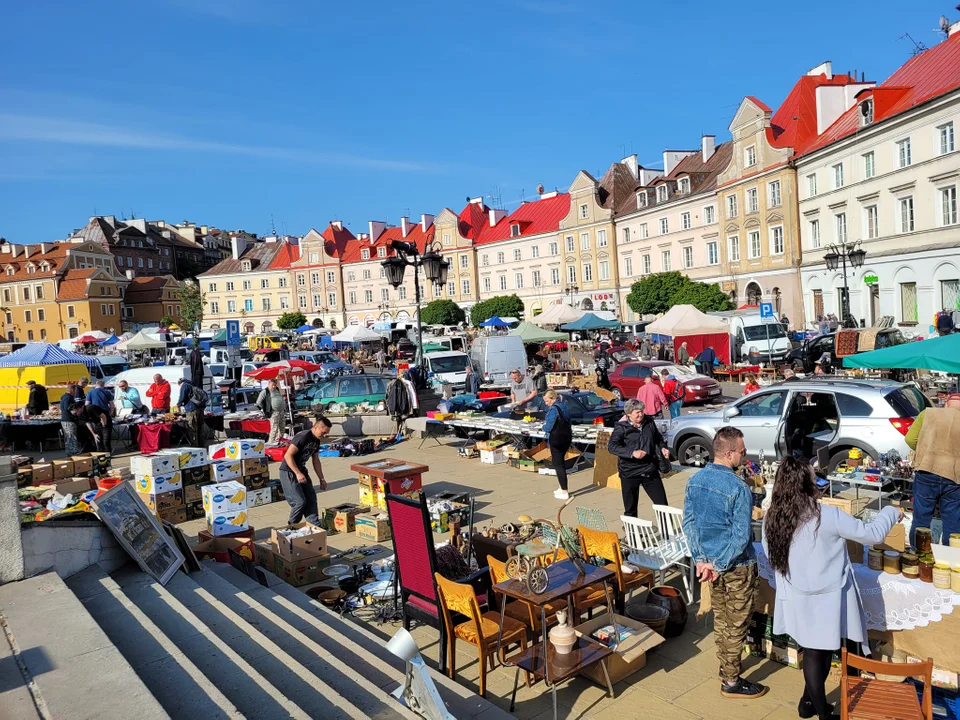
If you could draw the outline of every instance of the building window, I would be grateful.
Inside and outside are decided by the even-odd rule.
[[[335,271],[326,271],[326,280],[328,284],[334,284],[336,280],[336,276]]]
[[[588,204],[581,204],[579,208],[579,217],[582,219],[587,219],[589,214]]]
[[[568,272],[568,284],[571,285],[576,284],[577,280],[576,274],[576,270],[575,266],[568,266],[567,270]]]
[[[781,184],[779,180],[768,183],[768,207],[779,207],[781,204]]]
[[[707,225],[714,224],[716,221],[716,211],[714,206],[708,206],[703,209],[704,215],[704,224]]]
[[[809,221],[810,243],[811,248],[816,249],[820,248],[821,244],[819,219]]]
[[[372,304],[373,300],[373,290],[365,290],[364,292],[365,304]],[[405,288],[404,289],[405,292]]]
[[[915,282],[900,283],[901,305],[901,322],[916,324],[918,320],[917,293],[917,287]]]
[[[630,241],[630,229],[628,228],[623,228],[622,238],[622,242],[625,243],[629,243]]]
[[[878,237],[878,208],[875,204],[864,208],[864,220],[866,231],[866,235],[868,239],[873,239]]]
[[[507,290],[507,280],[505,275],[501,275],[498,277],[499,289],[502,290]]]
[[[148,269],[152,269],[153,267],[153,260],[152,258],[148,258]]]
[[[252,282],[248,280],[244,280],[243,282],[242,280],[242,289],[245,290],[251,290],[252,288]]]
[[[574,236],[568,235],[566,238],[566,244],[567,252],[575,252],[575,243]]]
[[[316,285],[320,284],[320,272],[312,272],[310,275],[311,281],[311,285]]]
[[[729,251],[729,262],[739,262],[740,258],[740,253],[739,238],[736,234],[728,237]]]
[[[298,273],[296,277],[298,287],[305,287],[306,283],[306,277],[304,273]]]
[[[939,154],[942,155],[955,151],[954,126],[953,121],[937,127],[939,143]]]
[[[668,189],[666,185],[660,185],[657,189],[657,202],[666,202],[668,195]]]
[[[689,245],[682,248],[682,262],[684,268],[692,268],[694,260],[693,248]]]
[[[356,291],[350,291],[348,294],[348,301],[351,306],[355,306],[357,303],[357,296]]]
[[[521,250],[518,248],[513,250],[513,258],[514,262],[516,262],[520,261],[522,257]]]
[[[489,277],[484,277],[482,282],[483,292],[491,292],[491,281]]]
[[[871,151],[862,155],[864,171],[864,178],[869,179],[875,176],[875,153]]]
[[[842,162],[832,166],[833,188],[838,189],[844,187],[844,177],[843,166]]]
[[[75,310],[75,306],[71,305],[67,305],[67,316],[69,319],[73,319],[76,317]]]
[[[269,287],[269,278],[262,278],[261,281],[261,289],[268,289]]]
[[[366,269],[362,271],[362,279],[365,280],[370,280],[371,278],[371,273],[370,269]]]
[[[550,256],[555,256],[559,255],[559,242],[550,242],[548,248]]]
[[[808,192],[808,197],[813,197],[817,195],[817,178],[816,174],[810,174],[806,176]]]
[[[904,168],[910,166],[912,163],[911,150],[911,142],[909,138],[896,142],[898,168]]]
[[[4,288],[3,291],[3,298],[5,302],[11,302],[11,292],[9,288]]]
[[[639,227],[638,231],[640,239],[646,239],[649,237],[648,224],[643,222]]]
[[[498,252],[496,257],[498,266],[499,265],[503,265],[505,262],[505,254],[502,252]]]
[[[461,254],[459,260],[461,269],[469,269],[469,255],[465,254]]]
[[[251,299],[247,299],[245,300],[244,301],[244,308],[246,312],[252,312],[254,308],[253,305],[253,300]]]
[[[489,256],[485,254],[483,254],[481,260],[481,264],[484,268],[485,267],[489,266]]]
[[[746,213],[753,213],[758,212],[758,192],[756,188],[751,188],[746,191],[746,206],[747,204]]]
[[[681,213],[681,230],[687,230],[692,227],[691,216],[690,212]]]
[[[780,255],[784,254],[784,231],[782,226],[778,226],[770,228],[770,239],[771,255]]]
[[[443,236],[443,241],[442,239],[443,246],[447,246],[448,247],[452,245],[452,241],[451,236],[449,233],[444,233]]]
[[[22,289],[23,300],[28,302],[31,301],[31,294],[29,286],[24,286]]]
[[[319,261],[319,253],[317,252],[310,252],[309,255],[309,262],[312,264],[317,264]]]
[[[689,194],[690,190],[690,179],[686,177],[679,179],[678,186],[680,194]]]
[[[538,245],[535,245],[531,246],[531,257],[534,258],[538,258],[539,256],[539,247]]]
[[[226,283],[226,291],[230,292],[234,291],[234,282],[230,281],[229,281],[227,282]]]
[[[217,290],[217,284],[215,283],[209,283],[208,286],[208,290],[211,292],[216,292]]]
[[[645,276],[651,273],[652,267],[651,255],[646,254],[642,256],[642,271]]]
[[[462,296],[466,297],[471,294],[471,287],[469,279],[463,279],[461,282],[461,292]]]
[[[599,278],[602,282],[610,279],[609,265],[609,261],[598,261]]]
[[[32,330],[28,330],[27,333],[27,337],[28,341],[33,341],[34,339],[34,331]]]
[[[336,293],[328,293],[328,298],[327,300],[328,304],[328,308],[334,308],[337,306],[336,297]]]
[[[737,195],[728,195],[727,198],[727,218],[735,218],[738,216],[738,212]]]
[[[227,313],[232,314],[236,313],[236,301],[228,300],[227,303]]]
[[[837,243],[845,242],[847,238],[847,225],[845,213],[839,213],[835,215],[835,239]]]
[[[957,224],[958,220],[957,195],[957,187],[955,186],[939,189],[941,212],[941,225],[945,226]]]
[[[241,263],[241,268],[243,272],[250,272],[252,268],[252,264],[251,264],[250,260],[243,260]]]
[[[558,286],[560,283],[560,268],[551,268],[551,284],[554,286]]]
[[[268,296],[262,299],[262,311],[266,312],[271,310],[271,300]]]
[[[603,248],[607,247],[607,237],[605,229],[599,229],[596,231],[597,239],[597,248]]]
[[[24,310],[24,323],[32,323],[32,311],[28,310]],[[101,314],[106,315],[105,309],[106,305],[101,305]]]
[[[719,264],[719,259],[718,246],[717,242],[713,241],[707,243],[706,247],[707,253],[707,261],[708,265],[715,265]]]
[[[622,264],[624,272],[625,277],[633,277],[632,256],[624,256],[622,259]]]
[[[524,281],[522,273],[515,273],[515,288],[519,289],[523,288]]]
[[[370,252],[369,248],[365,248],[361,250],[361,259],[364,260],[369,260],[370,258]]]
[[[515,223],[510,225],[510,237],[519,237],[521,234],[521,227],[519,223]]]
[[[757,160],[756,146],[750,146],[745,149],[745,167],[751,167],[757,164]]]
[[[321,307],[321,296],[318,294],[312,294],[312,305],[315,309]]]
[[[46,340],[47,336],[46,330],[41,328],[40,333],[40,339],[42,340]]]
[[[287,286],[287,277],[285,276],[280,276],[278,279],[278,287],[281,288],[286,288]]]
[[[662,235],[668,234],[669,228],[668,218],[659,218],[659,233]]]
[[[541,281],[541,272],[538,270],[534,270],[532,273],[532,281],[533,287],[537,288],[541,286],[542,282]]]
[[[912,195],[898,200],[898,205],[899,227],[901,233],[912,232],[914,229],[914,205]]]
[[[585,283],[593,281],[593,277],[592,264],[586,263],[582,265],[582,276]]]
[[[38,322],[44,322],[45,320],[45,310],[43,309],[38,309],[37,312],[37,316]]]
[[[400,286],[397,290],[397,295],[399,300],[407,300],[407,290],[405,286]]]
[[[284,295],[280,297],[280,310],[289,310],[289,297]]]
[[[590,237],[589,233],[581,233],[580,238],[581,251],[590,251]]]
[[[646,192],[640,192],[636,194],[637,204],[637,209],[641,208],[646,207],[647,203],[647,197]]]
[[[384,303],[389,301],[389,289],[387,288],[382,288],[381,291],[381,299]]]
[[[671,271],[671,254],[669,250],[665,250],[661,252],[661,271],[666,272]]]
[[[960,297],[960,280],[954,279],[941,281],[941,297],[942,301],[941,308],[957,308]]]
[[[759,258],[761,254],[761,246],[760,231],[754,231],[749,233],[748,234],[748,257],[751,259]]]

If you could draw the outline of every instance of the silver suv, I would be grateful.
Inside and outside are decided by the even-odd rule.
[[[828,378],[784,381],[764,388],[734,402],[715,412],[687,414],[671,421],[666,437],[667,445],[681,464],[700,466],[712,461],[712,443],[715,432],[720,428],[729,425],[739,428],[744,434],[748,457],[756,461],[762,454],[765,459],[776,460],[795,450],[813,458],[821,448],[830,448],[829,471],[833,470],[847,455],[850,448],[858,447],[874,460],[882,453],[895,449],[905,458],[909,450],[904,438],[914,419],[930,403],[915,385],[890,381]]]

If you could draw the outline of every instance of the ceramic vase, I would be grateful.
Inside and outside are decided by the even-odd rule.
[[[555,650],[558,655],[568,655],[571,651],[573,646],[577,640],[576,632],[566,622],[566,611],[559,611],[556,613],[558,624],[552,628],[549,633],[549,639]]]
[[[682,634],[686,624],[688,615],[686,603],[681,592],[671,586],[657,586],[649,591],[647,602],[662,607],[668,611],[669,615],[664,632],[665,637],[676,637]]]

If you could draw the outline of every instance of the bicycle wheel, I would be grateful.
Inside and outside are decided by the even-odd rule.
[[[512,555],[507,561],[505,570],[507,574],[511,579],[518,580],[522,579],[525,573],[525,558],[518,555]]]
[[[542,594],[547,590],[549,578],[547,569],[540,566],[536,566],[532,568],[527,576],[526,584],[529,591],[534,594]]]

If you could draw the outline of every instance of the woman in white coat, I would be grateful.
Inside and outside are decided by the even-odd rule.
[[[904,514],[898,507],[886,506],[872,523],[866,524],[833,506],[821,506],[817,501],[820,496],[811,467],[803,460],[788,457],[779,465],[770,506],[765,517],[763,545],[770,564],[776,574],[776,600],[774,612],[774,633],[791,635],[804,650],[803,668],[805,689],[797,710],[801,718],[817,717],[822,720],[836,717],[826,699],[825,682],[829,672],[832,654],[839,649],[844,640],[861,643],[868,653],[866,619],[846,546],[846,540],[872,545],[880,542]]]

